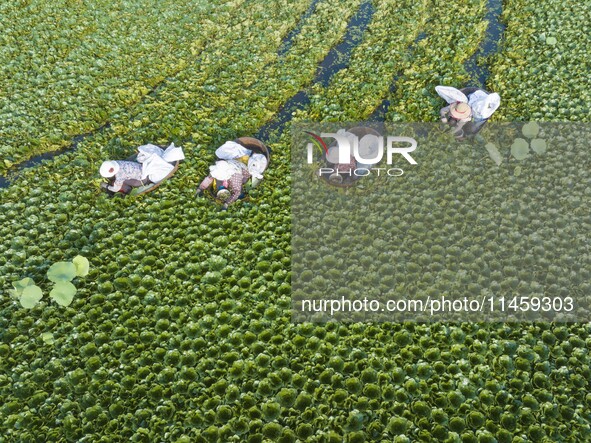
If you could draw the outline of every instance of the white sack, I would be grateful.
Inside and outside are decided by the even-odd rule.
[[[455,103],[457,102],[468,103],[468,99],[464,93],[457,89],[452,87],[442,86],[436,86],[435,89],[438,95],[443,99],[449,104]]]
[[[172,163],[186,159],[185,158],[184,153],[181,147],[176,147],[172,142],[164,152],[163,151],[162,157],[166,162]]]
[[[173,165],[165,161],[162,157],[152,154],[147,160],[142,163],[142,181],[147,177],[151,182],[157,183],[161,181],[174,169]]]
[[[233,141],[228,141],[214,151],[217,157],[223,160],[229,160],[239,158],[246,155],[251,155],[252,151],[237,143]]]
[[[255,153],[249,158],[248,165],[248,170],[252,176],[260,180],[263,178],[263,172],[267,169],[268,161],[265,155]]]
[[[469,105],[471,106],[475,121],[479,121],[487,119],[497,110],[500,105],[500,97],[498,93],[486,94],[483,90],[478,90],[469,96]]]
[[[164,151],[159,147],[152,144],[146,144],[148,145],[143,145],[138,148],[137,161],[142,163],[148,159],[152,155],[156,155],[161,157]]]

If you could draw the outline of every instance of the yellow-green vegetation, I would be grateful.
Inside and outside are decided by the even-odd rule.
[[[591,78],[587,73],[589,69],[589,50],[591,43],[591,11],[587,4],[577,2],[563,3],[541,2],[529,0],[510,0],[505,3],[502,19],[507,23],[506,38],[503,51],[495,56],[491,71],[490,88],[500,93],[504,101],[504,105],[496,117],[498,119],[520,121],[590,121],[591,85]]]

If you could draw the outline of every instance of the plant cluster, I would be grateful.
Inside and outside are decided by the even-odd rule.
[[[591,81],[585,71],[590,49],[588,36],[591,11],[588,5],[569,3],[538,2],[534,0],[511,0],[503,3],[503,20],[507,25],[503,50],[497,54],[492,62],[490,84],[491,89],[499,93],[503,100],[496,119],[515,121],[590,121],[589,104],[591,100]]]
[[[373,112],[387,92],[394,80],[395,75],[409,56],[408,49],[421,31],[430,15],[430,11],[426,1],[413,2],[409,1],[402,2],[389,0],[375,1],[376,11],[361,44],[356,48],[347,67],[336,74],[326,90],[319,85],[315,85],[312,93],[310,110],[306,112],[308,119],[316,121],[322,119],[334,121],[352,121],[365,119]]]
[[[74,258],[71,262],[57,262],[50,266],[47,272],[47,277],[54,285],[49,295],[57,303],[62,306],[69,306],[72,302],[77,290],[76,286],[70,282],[77,277],[85,277],[89,271],[89,264],[88,259],[79,255]],[[36,306],[41,300],[43,296],[42,289],[36,285],[33,279],[28,276],[18,281],[13,282],[14,289],[9,291],[10,295],[17,299],[24,308],[30,309]]]
[[[96,2],[91,5],[80,2],[58,1],[38,3],[24,7],[17,3],[4,6],[2,13],[5,24],[0,52],[0,76],[3,86],[0,96],[0,113],[3,123],[0,129],[0,154],[4,162],[0,166],[0,171],[35,154],[56,150],[70,144],[73,136],[94,131],[134,104],[143,101],[153,88],[182,69],[200,53],[206,42],[214,38],[220,30],[215,21],[240,4],[223,5],[207,2],[196,6],[190,1],[134,2]]]
[[[386,117],[387,121],[436,121],[442,102],[433,89],[438,85],[456,85],[462,87],[470,83],[470,74],[465,71],[464,62],[477,50],[486,30],[488,23],[483,19],[486,11],[486,1],[482,0],[450,3],[442,0],[437,0],[430,3],[428,7],[431,15],[426,23],[425,30],[425,38],[416,44],[412,56],[407,58],[397,69],[401,74],[393,91],[388,94],[389,99],[392,104]]]
[[[574,319],[584,319],[589,308],[588,286],[587,222],[582,203],[588,198],[584,178],[589,162],[584,146],[589,132],[582,124],[560,125],[547,123],[540,128],[535,125],[519,125],[519,132],[511,125],[493,125],[506,135],[503,144],[508,152],[522,133],[531,138],[538,129],[553,147],[570,146],[568,151],[555,149],[525,157],[521,155],[495,168],[478,144],[445,144],[444,137],[418,138],[421,148],[412,153],[418,165],[406,168],[403,177],[367,177],[361,186],[344,190],[329,187],[303,167],[295,168],[292,195],[293,232],[292,244],[293,290],[296,299],[361,299],[365,296],[376,300],[407,299],[426,301],[444,296],[475,299],[519,296],[541,298],[545,296],[574,297],[578,306],[572,313]],[[339,320],[384,320],[422,318],[420,312],[398,314],[387,312],[370,315],[340,314]],[[541,312],[512,312],[519,320],[548,318]],[[486,316],[478,312],[461,314],[464,320],[484,320]],[[557,169],[564,175],[560,186],[553,186]],[[488,318],[507,320],[507,311]],[[401,133],[400,125],[393,125],[390,133]],[[311,313],[298,318],[313,319]]]

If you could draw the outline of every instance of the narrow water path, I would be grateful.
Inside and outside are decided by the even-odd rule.
[[[372,121],[383,122],[388,111],[390,106],[390,100],[387,98],[385,98],[372,113],[367,120]],[[406,50],[411,58],[419,42],[423,40],[427,37],[427,33],[423,31],[419,33],[413,42]],[[389,88],[388,95],[386,96],[391,96],[396,90],[397,84],[400,78],[403,74],[403,72],[399,70],[394,76]]]
[[[326,88],[336,73],[348,66],[353,49],[360,44],[364,34],[375,12],[375,8],[371,1],[367,1],[361,4],[348,23],[347,30],[341,42],[331,49],[324,59],[319,64],[315,75],[312,84],[320,84]],[[255,137],[267,143],[274,135],[278,136],[292,119],[295,111],[306,107],[310,102],[310,87],[300,91],[293,96],[280,108],[275,117],[260,128]]]
[[[24,161],[14,165],[9,169],[6,176],[0,176],[0,189],[8,187],[18,176],[19,171],[29,168],[37,166],[45,160],[51,160],[58,156],[75,151],[81,142],[106,130],[111,126],[111,122],[107,121],[100,126],[89,132],[74,136],[70,145],[57,150],[42,153],[32,157]],[[147,98],[155,96],[167,83],[173,80],[175,74],[165,78],[154,85],[145,95],[141,97],[139,102],[143,101]]]
[[[488,26],[483,40],[477,51],[465,62],[464,67],[471,78],[471,83],[465,86],[472,86],[486,89],[486,84],[490,74],[490,69],[487,63],[487,58],[497,53],[500,49],[500,43],[503,37],[506,26],[499,20],[503,10],[502,0],[488,0],[487,7],[487,13],[485,17],[488,22]]]
[[[106,122],[106,123],[92,131],[82,134],[80,134],[74,137],[71,144],[63,148],[53,151],[42,153],[11,167],[7,176],[0,176],[0,189],[8,187],[11,183],[13,181],[18,178],[18,173],[22,170],[40,165],[45,160],[51,160],[58,156],[72,152],[73,152],[77,149],[79,144],[88,138],[96,135],[104,131],[109,128],[111,124],[110,122]]]
[[[278,56],[282,56],[286,54],[289,50],[293,44],[293,40],[299,35],[304,24],[306,19],[312,15],[315,10],[317,5],[321,0],[313,0],[306,11],[301,15],[295,28],[287,34],[285,38],[282,41],[277,52]]]
[[[366,1],[360,5],[356,12],[349,21],[346,32],[342,41],[332,48],[324,59],[319,65],[314,81],[315,83],[319,83],[326,88],[336,73],[348,66],[353,49],[361,43],[365,32],[371,21],[376,10],[371,1]]]

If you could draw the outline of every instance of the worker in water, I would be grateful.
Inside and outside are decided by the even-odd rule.
[[[104,161],[100,168],[100,175],[109,180],[109,183],[102,183],[101,186],[104,189],[115,193],[120,192],[126,194],[130,192],[135,187],[139,187],[150,183],[150,181],[147,177],[142,180],[142,163],[131,161]]]
[[[467,103],[457,102],[449,105],[441,109],[440,112],[441,121],[451,126],[453,135],[462,135],[463,131],[462,129],[464,125],[472,120],[472,109]]]
[[[267,167],[268,163],[268,159],[266,155],[251,150],[236,142],[229,141],[216,150],[216,156],[222,160],[217,160],[215,164],[209,167],[210,172],[199,185],[196,195],[200,195],[211,186],[215,186],[214,195],[218,200],[224,201],[223,205],[223,209],[227,209],[229,205],[244,196],[244,187],[251,178],[253,186],[263,179],[263,173]]]
[[[108,183],[101,183],[101,188],[109,193],[117,193],[126,194],[130,193],[133,188],[141,187],[150,184],[157,184],[169,177],[175,170],[175,164],[184,159],[184,154],[182,148],[178,147],[171,143],[165,150],[155,145],[151,144],[139,146],[136,155],[127,160],[119,161],[108,160],[102,163],[100,169],[100,175],[108,180]]]
[[[438,95],[446,101],[448,105],[440,110],[440,115],[442,122],[452,125],[452,131],[457,138],[474,135],[480,130],[500,105],[500,97],[498,93],[489,93],[476,87],[466,88],[459,90],[452,87],[438,86],[435,88]]]

